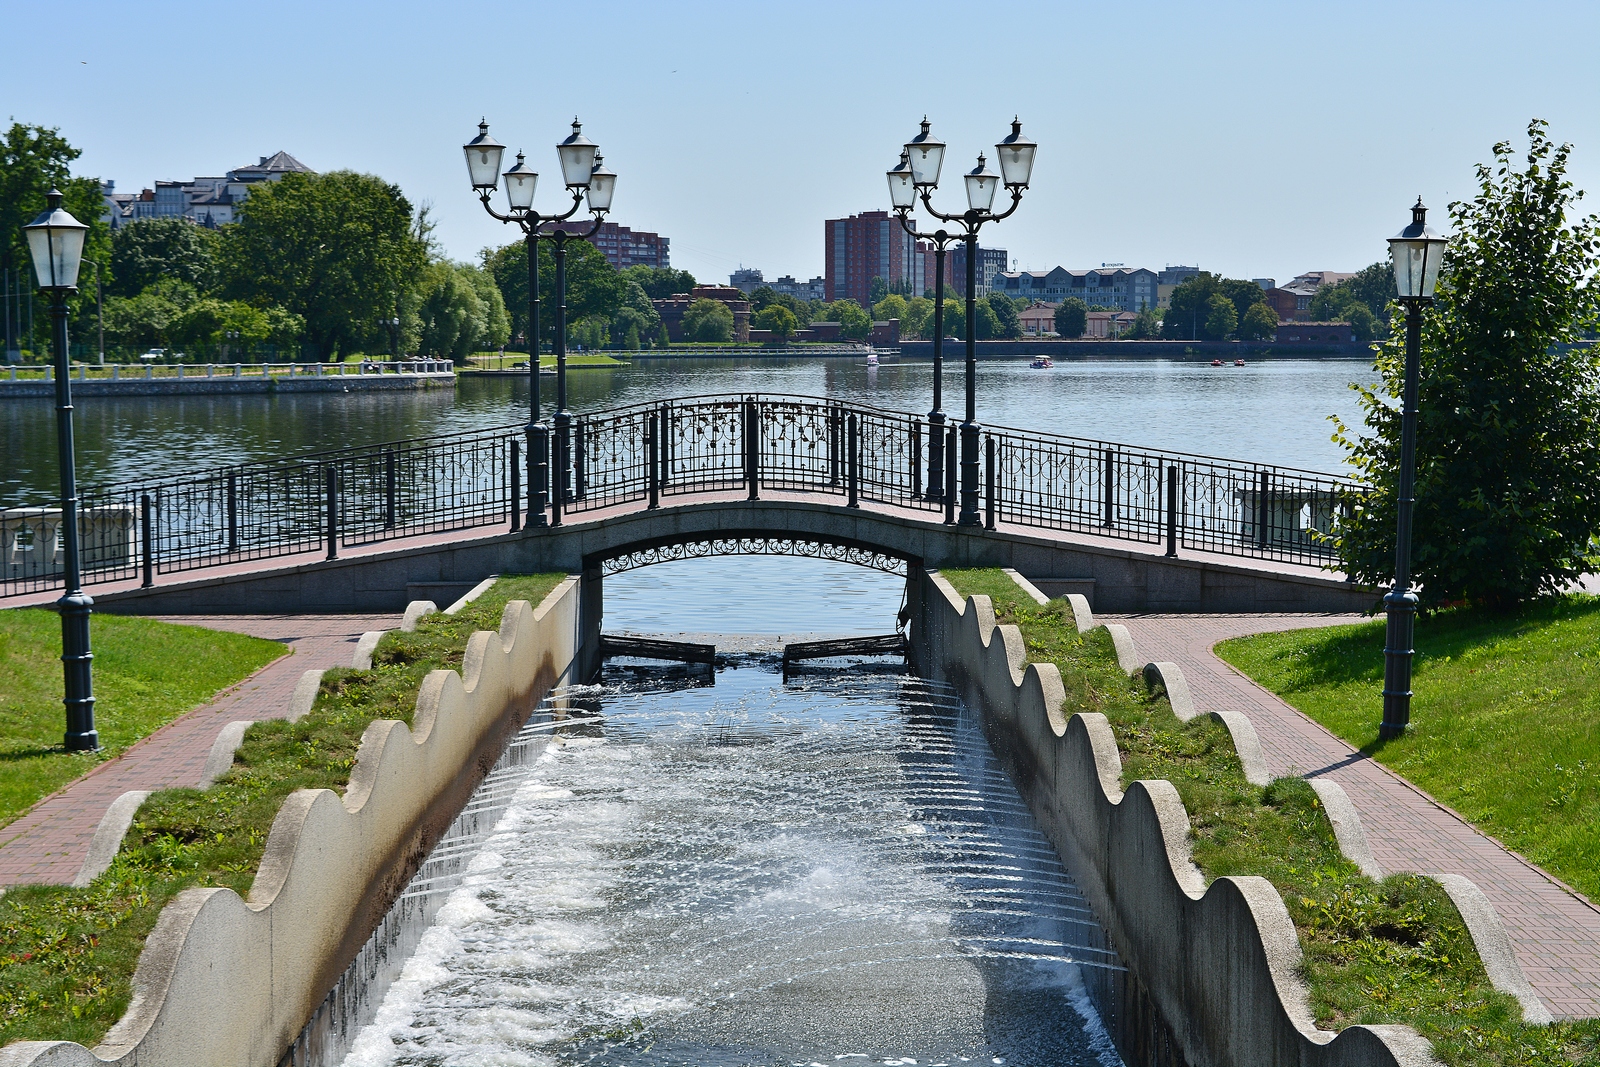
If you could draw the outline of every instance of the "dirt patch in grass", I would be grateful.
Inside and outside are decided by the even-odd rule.
[[[1118,667],[1109,634],[1101,627],[1080,636],[1064,599],[1040,607],[1000,570],[941,571],[963,595],[988,594],[999,621],[1019,626],[1030,661],[1056,663],[1066,690],[1064,713],[1099,711],[1109,719],[1123,761],[1123,786],[1139,779],[1166,779],[1176,787],[1190,816],[1194,860],[1208,882],[1222,876],[1257,875],[1267,878],[1284,898],[1304,951],[1303,973],[1317,1025],[1334,1031],[1355,1023],[1407,1023],[1429,1038],[1445,1064],[1478,1066],[1600,1064],[1600,1023],[1588,1021],[1545,1027],[1525,1026],[1516,1000],[1493,989],[1460,916],[1440,885],[1432,879],[1399,873],[1376,883],[1340,854],[1331,825],[1309,785],[1299,778],[1280,779],[1263,788],[1246,782],[1226,728],[1204,716],[1181,724],[1163,696],[1152,696]]]
[[[429,670],[460,668],[467,640],[475,630],[497,630],[506,602],[525,599],[536,606],[565,577],[562,573],[503,578],[457,616],[429,615],[414,633],[391,632],[378,644],[372,671],[327,671],[314,709],[298,722],[268,721],[251,726],[228,774],[209,790],[175,789],[154,794],[141,807],[112,867],[86,889],[37,886],[13,888],[0,902],[0,1044],[16,1040],[72,1040],[92,1048],[126,1010],[137,959],[162,907],[184,888],[221,885],[247,896],[276,814],[290,792],[308,787],[345,791],[364,729],[377,718],[411,722],[417,691]]]

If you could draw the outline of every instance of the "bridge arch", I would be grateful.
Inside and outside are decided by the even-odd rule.
[[[583,572],[610,575],[659,563],[690,559],[737,555],[788,556],[814,558],[851,564],[905,577],[922,564],[920,558],[900,550],[844,537],[803,533],[787,535],[766,531],[718,532],[713,534],[694,532],[677,533],[613,547],[584,556]]]

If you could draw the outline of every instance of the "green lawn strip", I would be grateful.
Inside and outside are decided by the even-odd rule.
[[[1263,789],[1245,781],[1227,729],[1204,716],[1180,724],[1164,697],[1153,697],[1119,668],[1109,634],[1102,627],[1080,636],[1064,599],[1039,607],[1000,570],[941,571],[963,595],[989,594],[999,621],[1019,625],[1030,661],[1057,664],[1067,693],[1063,713],[1102,712],[1109,719],[1123,760],[1123,786],[1139,779],[1166,779],[1178,789],[1190,817],[1194,859],[1208,882],[1222,876],[1258,875],[1268,879],[1282,896],[1299,935],[1311,1007],[1319,1026],[1336,1030],[1355,1023],[1407,1023],[1432,1040],[1441,1059],[1451,1065],[1600,1064],[1600,1029],[1590,1022],[1543,1027],[1525,1026],[1514,998],[1493,990],[1459,914],[1437,881],[1412,875],[1395,875],[1376,883],[1342,855],[1315,793],[1299,778],[1279,779]]]
[[[246,896],[282,800],[299,788],[327,788],[344,792],[365,728],[375,719],[411,720],[417,691],[429,670],[460,668],[468,637],[476,630],[498,630],[505,603],[520,599],[536,605],[565,577],[564,573],[505,577],[456,616],[428,615],[413,633],[390,633],[378,644],[372,671],[328,670],[314,708],[296,724],[274,719],[250,727],[231,771],[209,790],[173,789],[154,794],[141,807],[112,867],[87,889],[46,886],[14,887],[0,902],[0,1044],[16,1040],[71,1040],[93,1047],[127,1008],[137,959],[162,907],[180,891],[195,886],[226,886]]]
[[[64,720],[60,617],[48,609],[0,610],[0,843],[9,837],[3,827],[24,814],[33,804],[172,721],[285,653],[285,645],[250,636],[133,617],[97,615],[92,619],[93,672],[96,724],[103,748],[97,753],[69,753],[63,748]]]
[[[1576,596],[1540,601],[1510,615],[1465,609],[1446,610],[1417,620],[1411,728],[1403,738],[1380,744],[1376,731],[1382,716],[1384,622],[1260,635],[1220,644],[1217,654],[1345,740],[1373,756],[1484,830],[1594,899],[1600,899],[1600,716],[1600,597]]]

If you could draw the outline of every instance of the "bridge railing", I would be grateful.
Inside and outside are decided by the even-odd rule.
[[[79,531],[86,585],[137,579],[317,551],[335,557],[340,549],[420,535],[520,524],[529,502],[526,439],[520,425],[233,466],[148,483],[92,487],[81,495]],[[562,493],[552,463],[552,520],[708,493],[759,496],[762,490],[813,493],[849,504],[885,505],[935,515],[946,514],[942,486],[928,486],[930,449],[946,449],[946,439],[932,440],[925,418],[826,399],[748,395],[694,397],[583,414],[574,419],[570,442],[572,474]],[[1074,532],[1185,549],[1319,565],[1334,562],[1328,538],[1364,488],[1329,475],[994,426],[980,433],[982,507],[989,522]],[[0,598],[56,587],[62,582],[60,508],[37,505],[0,510]],[[958,459],[940,452],[946,470]]]

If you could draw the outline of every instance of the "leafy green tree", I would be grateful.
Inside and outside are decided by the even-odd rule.
[[[1219,291],[1209,297],[1205,306],[1204,335],[1208,340],[1225,340],[1231,336],[1238,324],[1239,318],[1234,302],[1226,295]]]
[[[1004,294],[993,293],[984,298],[995,320],[990,336],[996,339],[1020,339],[1022,335],[1020,320],[1016,303]]]
[[[724,303],[706,298],[700,298],[691,303],[684,313],[681,330],[686,341],[702,343],[724,343],[733,341],[734,317],[732,312]]]
[[[1076,297],[1067,297],[1054,313],[1054,324],[1057,334],[1064,338],[1080,338],[1086,333],[1088,309],[1084,301]]]
[[[636,265],[623,270],[622,274],[637,283],[651,299],[665,299],[675,295],[690,292],[697,284],[695,277],[688,271],[669,268],[653,268],[642,265]]]
[[[77,324],[82,325],[85,314],[92,316],[95,305],[94,269],[89,264],[98,263],[104,272],[109,258],[109,231],[103,217],[103,200],[98,179],[71,176],[70,165],[82,154],[54,129],[13,122],[0,141],[0,267],[21,276],[25,291],[35,300],[35,318],[48,324],[48,302],[34,287],[33,265],[22,229],[46,207],[46,195],[53,187],[63,193],[63,207],[88,227],[78,295],[69,302]],[[5,348],[20,347],[13,315],[12,335],[5,339]]]
[[[1239,339],[1247,341],[1269,341],[1275,338],[1279,320],[1277,315],[1265,301],[1252,304],[1238,324],[1237,328]]]
[[[173,331],[185,314],[200,298],[193,286],[176,278],[168,278],[156,282],[132,298],[112,298],[106,301],[104,310],[106,334],[109,341],[116,346],[147,348],[151,347],[174,348],[181,331]]]
[[[1313,320],[1346,322],[1350,323],[1359,342],[1367,343],[1378,337],[1387,335],[1387,328],[1353,289],[1348,289],[1341,283],[1335,286],[1325,286],[1314,296],[1310,306],[1310,313]],[[1394,291],[1392,269],[1389,269],[1389,292],[1392,297]]]
[[[1526,169],[1518,170],[1508,141],[1493,146],[1494,163],[1477,167],[1478,195],[1449,207],[1454,235],[1446,250],[1434,305],[1423,317],[1412,562],[1424,601],[1437,605],[1463,599],[1501,608],[1559,589],[1593,568],[1596,539],[1600,534],[1600,352],[1575,343],[1600,323],[1600,215],[1572,219],[1580,194],[1567,176],[1571,145],[1553,145],[1541,120],[1530,122]],[[1378,351],[1379,386],[1358,388],[1366,432],[1336,424],[1350,463],[1372,486],[1340,528],[1337,545],[1346,570],[1357,581],[1385,585],[1392,575],[1401,423],[1398,407],[1404,364],[1403,329]]]
[[[620,340],[625,348],[631,351],[640,349],[647,338],[653,339],[659,333],[660,321],[659,314],[640,285],[630,278],[622,277],[619,292],[619,304],[610,324],[610,335],[613,340]]]
[[[773,337],[780,341],[787,341],[799,327],[799,322],[793,312],[783,305],[774,303],[768,306],[754,316],[753,323],[757,328],[770,331]]]
[[[220,234],[180,218],[142,219],[123,226],[111,236],[110,265],[111,280],[107,287],[107,295],[134,296],[159,279],[165,277],[177,278],[204,292],[216,287],[216,254]]]
[[[1257,284],[1249,280],[1220,278],[1207,272],[1201,272],[1177,286],[1171,295],[1168,309],[1163,318],[1163,338],[1182,340],[1224,340],[1230,335],[1254,305],[1265,301],[1265,294]],[[1228,323],[1229,316],[1215,308],[1211,300],[1219,295],[1232,305],[1232,322]],[[1227,330],[1219,330],[1226,323]]]
[[[871,319],[865,309],[853,299],[846,298],[827,305],[827,320],[841,323],[841,336],[858,340],[865,340],[870,333]]]
[[[505,342],[509,333],[509,320],[498,290],[487,273],[471,266],[436,261],[425,269],[418,289],[417,324],[417,350],[420,355],[463,363],[474,352],[493,348]]]
[[[226,229],[219,256],[225,296],[254,303],[274,303],[304,318],[305,335],[320,360],[380,338],[379,320],[392,315],[400,292],[413,288],[426,261],[426,242],[417,230],[412,206],[398,187],[369,175],[340,171],[321,174],[290,174],[277,181],[258,184],[240,209],[240,221]]]
[[[888,295],[890,291],[886,279],[881,276],[875,276],[869,280],[868,304],[874,306]]]
[[[890,293],[874,304],[872,311],[874,321],[887,321],[891,319],[897,319],[902,320],[902,326],[907,313],[908,303],[903,295],[895,293]]]
[[[944,331],[947,338],[953,338],[964,339],[966,332],[966,317],[964,300],[955,300],[947,299],[943,307]],[[930,313],[929,326],[931,331],[932,318]]]
[[[566,299],[569,328],[590,317],[610,323],[623,306],[633,306],[626,283],[641,276],[634,271],[649,271],[642,267],[631,268],[626,272],[618,272],[594,246],[585,241],[569,240],[566,246]],[[525,339],[528,325],[527,256],[525,242],[519,240],[495,250],[486,250],[482,255],[484,268],[494,279],[510,319],[510,332]],[[553,342],[556,305],[554,254],[548,242],[542,242],[539,253],[540,323],[542,344],[549,345]]]
[[[1133,324],[1125,336],[1129,339],[1134,340],[1154,339],[1160,337],[1162,327],[1161,314],[1159,310],[1146,306],[1137,313]]]
[[[1379,337],[1387,336],[1391,302],[1395,299],[1396,293],[1391,264],[1386,260],[1369,265],[1352,277],[1332,286],[1323,286],[1314,295],[1309,307],[1310,318],[1319,321],[1350,321],[1354,326],[1359,313],[1351,311],[1351,305],[1358,303],[1370,312],[1376,327],[1369,335],[1360,337],[1363,342]]]
[[[1266,297],[1265,291],[1255,282],[1243,279],[1219,278],[1216,290],[1229,299],[1234,305],[1237,322],[1242,322],[1252,306],[1265,303]]]
[[[905,312],[901,322],[901,334],[904,339],[932,339],[932,323],[933,301],[927,297],[915,296],[907,300]]]

